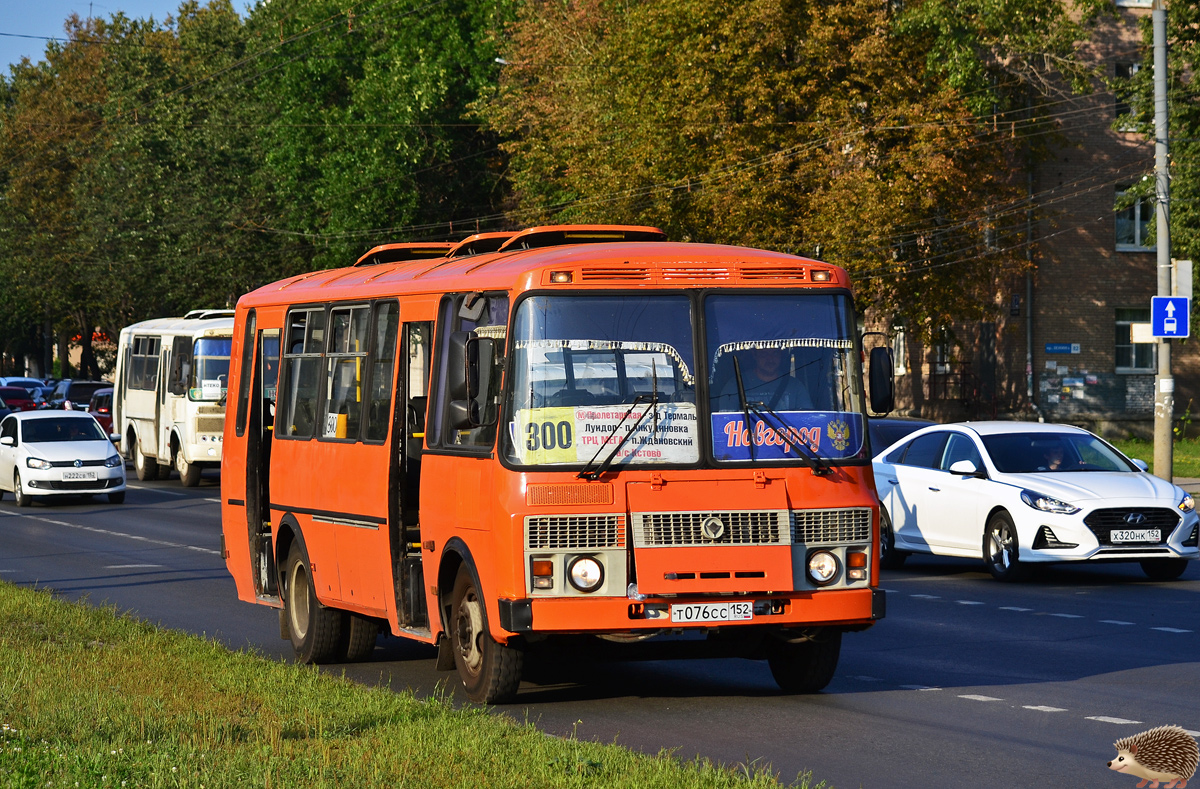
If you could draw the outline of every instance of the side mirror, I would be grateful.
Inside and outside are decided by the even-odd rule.
[[[121,436],[118,434],[110,434],[109,439],[113,444],[119,446],[121,442]]]
[[[1132,462],[1140,469],[1144,472],[1148,472],[1149,466],[1145,461],[1138,459],[1132,459]]]
[[[965,459],[957,461],[950,466],[949,472],[956,475],[964,476],[975,476],[981,473],[974,462],[970,460]]]
[[[884,415],[891,412],[894,408],[894,367],[891,349],[887,347],[874,347],[870,353],[869,387],[870,393],[870,404],[873,414]]]
[[[449,416],[450,424],[453,429],[468,429],[490,424],[496,416],[488,400],[492,386],[490,379],[496,363],[496,345],[494,339],[474,336],[469,332],[453,332],[450,337],[448,352],[448,370]]]
[[[15,446],[16,442],[14,436],[4,436],[0,438],[0,445],[7,446]]]

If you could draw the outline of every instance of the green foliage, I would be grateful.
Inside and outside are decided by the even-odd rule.
[[[446,696],[420,701],[410,693],[365,687],[310,668],[228,651],[214,642],[156,628],[110,612],[56,600],[51,594],[0,584],[0,739],[0,787],[68,786],[105,787],[289,786],[302,787],[556,787],[615,786],[680,789],[780,787],[772,770],[756,765],[726,768],[701,760],[681,762],[668,753],[647,757],[613,745],[545,736],[533,726],[475,708],[455,709]],[[807,776],[795,785],[809,786]]]

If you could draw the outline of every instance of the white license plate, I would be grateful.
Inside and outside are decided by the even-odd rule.
[[[97,480],[97,471],[74,471],[68,470],[63,472],[62,480],[67,481],[93,481]]]
[[[672,604],[671,609],[671,621],[677,624],[734,621],[747,621],[753,619],[753,603],[748,602],[728,602],[697,604]]]
[[[1124,543],[1158,543],[1161,538],[1161,533],[1159,529],[1146,529],[1142,530],[1112,530],[1110,534],[1110,539],[1113,544]]]

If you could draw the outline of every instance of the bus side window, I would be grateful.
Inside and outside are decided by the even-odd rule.
[[[323,308],[292,310],[288,316],[288,343],[279,382],[280,403],[277,412],[277,437],[312,438],[316,424],[322,376],[322,360],[325,331],[325,313]]]
[[[181,396],[188,394],[188,380],[191,362],[191,342],[189,337],[176,337],[173,341],[171,360],[171,369],[168,383],[170,395]]]
[[[391,418],[391,409],[395,376],[395,357],[398,323],[398,306],[395,301],[377,303],[375,308],[371,331],[373,351],[371,366],[369,405],[365,416],[364,441],[381,441],[386,439]]]
[[[247,316],[242,344],[242,352],[239,373],[241,377],[239,384],[235,430],[237,437],[244,435],[248,419],[249,403],[249,397],[253,375],[251,367],[253,358],[256,315],[255,310],[250,310]]]
[[[455,429],[448,426],[448,403],[449,399],[447,357],[451,333],[467,330],[477,337],[488,337],[495,341],[496,353],[493,366],[481,371],[481,413],[493,414],[498,401],[509,308],[508,294],[504,293],[471,293],[452,296],[444,301],[440,313],[438,330],[437,391],[434,416],[429,422],[429,430],[435,434],[429,438],[429,446],[437,445],[445,448],[486,449],[495,444],[496,424],[493,419],[479,427],[468,429]]]
[[[364,376],[369,334],[368,323],[369,309],[364,306],[332,309],[330,320],[330,341],[326,358],[326,403],[321,436],[327,438],[358,440],[362,414]]]

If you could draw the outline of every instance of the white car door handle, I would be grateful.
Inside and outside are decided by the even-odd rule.
[[[935,492],[940,492],[940,488],[930,486],[928,489]]]
[[[898,483],[898,479],[887,479],[888,483],[893,485],[897,485]]]

